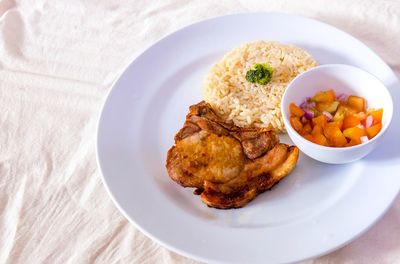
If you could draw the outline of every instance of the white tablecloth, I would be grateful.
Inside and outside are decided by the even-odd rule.
[[[156,40],[184,26],[206,18],[239,12],[258,11],[272,11],[303,15],[329,23],[357,37],[381,56],[399,76],[400,72],[400,1],[343,1],[337,0],[319,1],[237,1],[190,1],[176,0],[154,1],[113,1],[44,0],[26,1],[2,0],[0,4],[0,241],[0,263],[196,263],[194,261],[170,252],[143,235],[120,214],[109,198],[101,181],[95,155],[95,140],[96,124],[101,105],[113,82],[133,58]],[[308,263],[400,263],[400,198],[372,229],[345,247]]]

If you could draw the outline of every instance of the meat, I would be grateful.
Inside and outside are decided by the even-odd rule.
[[[208,103],[203,101],[190,107],[183,128],[175,135],[175,145],[169,149],[167,154],[166,167],[170,178],[184,187],[191,187],[196,188],[195,194],[201,194],[202,201],[209,206],[222,209],[239,208],[244,206],[259,194],[269,189],[292,171],[296,164],[299,152],[297,147],[279,143],[278,136],[269,128],[241,128],[229,123],[223,122],[216,114]]]

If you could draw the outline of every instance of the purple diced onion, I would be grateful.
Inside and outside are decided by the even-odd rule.
[[[305,115],[303,116],[309,120],[311,120],[314,116],[314,112],[309,110],[305,110]]]
[[[360,138],[361,142],[364,143],[369,141],[369,140],[367,136],[363,136],[361,137]]]
[[[328,112],[327,111],[323,111],[323,114],[327,117],[328,121],[332,120],[333,116]]]
[[[344,93],[341,93],[337,95],[337,100],[342,101],[346,101],[348,97],[348,95]]]
[[[307,99],[304,99],[302,103],[301,102],[300,106],[303,110],[309,107],[308,106],[309,103]]]
[[[367,128],[371,127],[373,123],[373,118],[370,114],[366,119],[365,126]]]
[[[306,97],[300,105],[300,109],[301,108],[305,111],[310,108],[316,107],[315,106],[315,102],[311,102],[310,99],[310,97]]]

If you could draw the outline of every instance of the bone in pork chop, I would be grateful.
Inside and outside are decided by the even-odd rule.
[[[279,143],[278,136],[269,128],[241,128],[225,122],[219,118],[208,103],[203,101],[195,105],[190,106],[183,128],[175,135],[175,145],[168,150],[166,165],[169,176],[176,182],[185,187],[197,188],[196,193],[201,195],[202,201],[209,206],[222,209],[239,208],[244,206],[259,194],[269,189],[284,177],[289,174],[296,164],[299,152],[297,147]]]

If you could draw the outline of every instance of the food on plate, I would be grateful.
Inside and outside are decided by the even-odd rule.
[[[281,98],[289,82],[299,74],[316,66],[316,61],[307,52],[300,48],[295,46],[268,41],[259,41],[251,43],[247,43],[230,51],[216,64],[211,69],[205,79],[203,86],[203,97],[224,120],[228,122],[234,122],[235,125],[242,127],[266,127],[270,126],[277,132],[284,132],[285,130],[280,108]]]
[[[280,143],[276,133],[269,128],[242,128],[230,123],[226,122],[217,115],[208,103],[203,101],[195,105],[190,106],[184,125],[175,136],[175,145],[167,152],[166,168],[171,179],[184,187],[191,187],[196,188],[195,194],[201,194],[201,199],[206,205],[220,209],[239,208],[244,206],[259,194],[269,189],[292,171],[298,159],[299,151],[297,147]]]
[[[334,147],[345,147],[357,145],[366,142],[376,136],[380,131],[382,127],[382,122],[383,108],[375,110],[371,108],[367,110],[367,102],[363,97],[352,95],[348,96],[344,94],[336,96],[333,90],[319,91],[312,98],[307,98],[298,106],[292,102],[289,106],[290,114],[290,123],[295,130],[306,139],[320,145]]]

